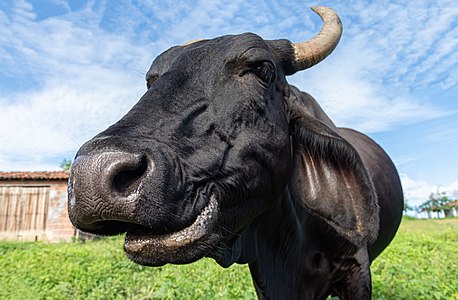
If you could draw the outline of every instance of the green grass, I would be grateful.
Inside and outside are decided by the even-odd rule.
[[[159,268],[151,268],[135,265],[124,256],[121,237],[83,243],[63,243],[59,244],[0,242],[0,299],[255,299],[255,294],[247,266],[236,265],[224,270],[211,260],[205,259],[193,264],[182,266],[167,265]],[[404,220],[397,236],[390,246],[372,265],[374,299],[458,299],[458,219],[440,220]]]
[[[458,219],[420,220],[403,220],[401,227],[392,243],[373,263],[371,267],[373,282],[374,299],[458,299]]]

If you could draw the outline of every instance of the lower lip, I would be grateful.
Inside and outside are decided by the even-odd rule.
[[[212,194],[208,203],[193,223],[188,227],[173,233],[161,235],[137,235],[134,233],[127,233],[124,248],[126,252],[134,254],[139,254],[143,252],[162,252],[162,253],[188,245],[201,239],[208,233],[211,226],[216,218],[218,210],[218,203],[215,194]]]

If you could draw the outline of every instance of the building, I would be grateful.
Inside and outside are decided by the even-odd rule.
[[[64,241],[70,241],[77,233],[68,218],[67,203],[67,184],[69,173],[66,171],[56,171],[54,172],[0,172],[0,239],[27,241],[33,241],[40,240],[53,242]]]
[[[458,217],[458,200],[452,200],[440,206],[433,206],[433,205],[429,203],[427,207],[422,208],[420,212],[422,213],[426,212],[427,214],[427,218],[434,218],[432,217],[439,218]],[[436,213],[436,216],[433,214]]]
[[[446,204],[446,205],[448,209],[445,209],[444,211],[444,215],[447,217],[458,217],[458,200],[454,200]]]

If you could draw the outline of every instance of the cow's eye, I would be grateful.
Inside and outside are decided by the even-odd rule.
[[[269,85],[275,81],[276,77],[276,71],[274,66],[271,62],[263,61],[265,62],[261,62],[254,65],[251,70],[253,74],[254,74],[265,83]]]

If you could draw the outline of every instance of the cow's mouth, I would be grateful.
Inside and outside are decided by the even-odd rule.
[[[195,252],[197,244],[205,244],[214,225],[218,214],[218,203],[216,195],[213,192],[207,204],[191,225],[175,232],[164,234],[153,234],[142,228],[128,228],[125,240],[124,249],[128,257],[135,262],[140,264],[157,266],[167,263],[187,263],[195,260],[199,258]],[[195,251],[187,251],[192,247]],[[194,252],[196,255],[189,255]]]

